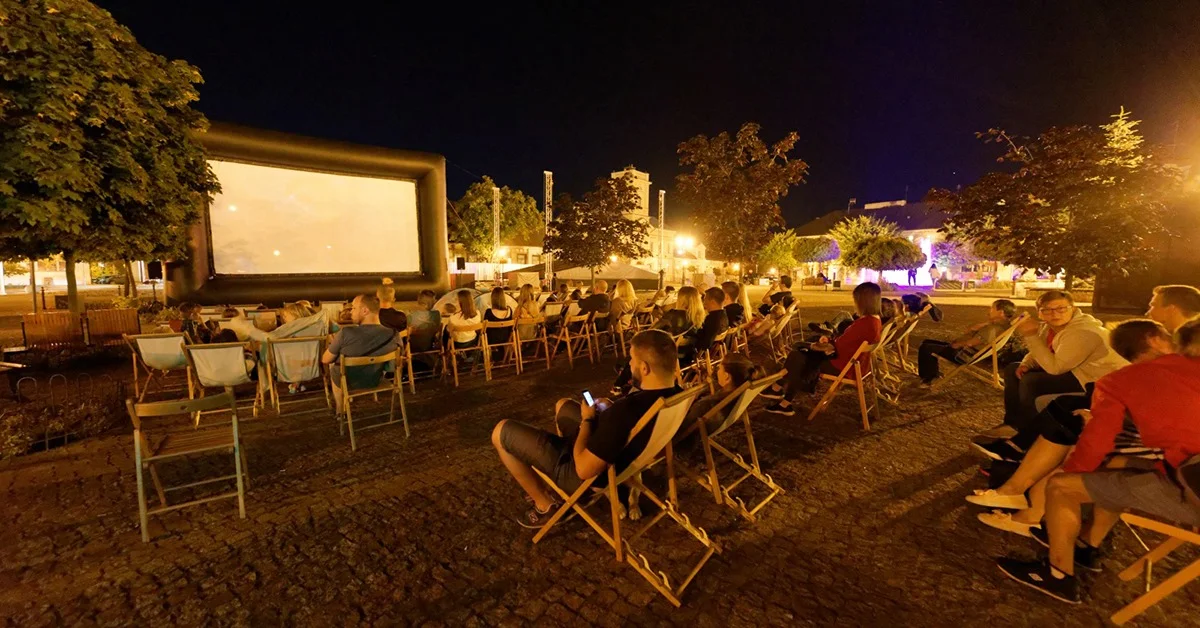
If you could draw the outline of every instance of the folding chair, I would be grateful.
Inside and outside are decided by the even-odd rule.
[[[565,346],[570,366],[573,368],[573,361],[576,353],[582,350],[586,343],[588,361],[594,363],[592,336],[590,332],[589,321],[590,315],[578,315],[576,316],[564,316],[560,326],[560,330],[553,348],[551,359],[557,356],[561,348]]]
[[[286,404],[306,403],[309,399],[291,399],[282,402],[279,390],[279,384],[298,386],[308,382],[319,381],[324,395],[327,409],[332,409],[329,375],[320,361],[325,349],[326,339],[322,337],[297,337],[281,339],[268,338],[265,342],[266,362],[266,383],[269,388],[272,405],[277,413],[282,415],[282,406]]]
[[[901,371],[917,375],[917,365],[907,359],[910,352],[910,335],[921,320],[919,316],[911,316],[898,327],[888,348],[893,351],[896,357],[895,363]]]
[[[644,414],[631,432],[630,441],[644,429],[651,429],[649,441],[637,458],[619,474],[610,466],[607,471],[607,486],[584,505],[579,502],[589,493],[598,476],[586,480],[569,496],[540,470],[534,469],[545,484],[556,492],[565,502],[533,538],[534,544],[543,539],[568,512],[575,512],[595,530],[614,551],[617,562],[627,562],[677,608],[681,605],[680,599],[684,591],[713,553],[721,551],[719,545],[709,537],[706,531],[694,525],[678,506],[672,440],[686,418],[689,407],[701,388],[694,387],[665,400],[660,399]],[[665,572],[653,570],[646,556],[636,551],[631,544],[665,517],[669,517],[706,549],[703,554],[678,587],[672,587]],[[633,534],[627,537],[623,536],[617,487],[625,483],[651,500],[661,510]],[[667,495],[664,499],[648,489],[640,480],[640,474],[661,460],[666,462]],[[603,496],[608,496],[612,525],[612,535],[586,510]]]
[[[483,325],[484,329],[480,336],[484,346],[485,376],[486,381],[491,381],[494,369],[501,368],[514,367],[518,376],[522,371],[523,367],[519,341],[514,319],[503,321],[485,321]],[[508,340],[494,345],[490,343],[487,329],[508,329]],[[500,350],[500,357],[498,361],[494,355],[494,350]]]
[[[204,389],[209,388],[218,388],[229,391],[241,384],[254,384],[255,393],[252,403],[252,416],[257,417],[263,400],[263,383],[255,382],[249,375],[246,365],[247,343],[219,343],[203,345],[190,345],[183,347],[191,368],[190,373],[195,377],[200,396],[204,396]],[[197,413],[194,418],[197,426],[203,413]],[[207,413],[218,413],[224,410],[216,410]]]
[[[892,374],[886,357],[887,348],[892,344],[904,321],[898,326],[895,319],[882,326],[879,341],[872,350],[872,366],[879,371],[876,380],[876,388],[880,397],[892,405],[899,405],[899,390],[900,381],[897,375]]]
[[[637,309],[632,319],[631,329],[636,333],[646,329],[650,329],[654,324],[653,316],[656,305],[652,303]]]
[[[479,353],[479,359],[471,363],[471,374],[475,374],[475,369],[481,365],[485,368],[485,377],[490,380],[489,362],[485,360],[483,322],[470,325],[457,327],[451,325],[447,328],[450,333],[450,340],[445,349],[450,359],[450,367],[453,372],[454,386],[459,387],[459,373],[457,361],[460,354]],[[471,331],[477,332],[475,344],[465,347],[457,347],[452,335],[457,332],[466,332]]]
[[[701,417],[680,436],[678,440],[696,431],[704,449],[705,467],[703,475],[695,473],[685,466],[681,465],[685,472],[707,490],[711,491],[717,504],[723,503],[748,520],[754,521],[758,512],[777,496],[785,492],[769,475],[762,472],[753,437],[748,408],[761,392],[785,376],[788,371],[784,370],[763,378],[745,383],[728,396],[717,406]],[[741,454],[733,452],[717,442],[716,438],[740,420],[743,423],[750,460],[748,464]],[[742,499],[730,494],[748,478],[754,478],[767,487],[771,493],[749,509]],[[712,451],[717,451],[743,470],[743,474],[733,481],[723,486],[720,482]],[[709,420],[722,414],[725,413],[723,422],[710,433],[706,427]]]
[[[340,381],[342,394],[342,405],[339,409],[339,433],[343,433],[343,427],[349,432],[352,451],[357,451],[357,444],[352,407],[352,401],[357,398],[369,395],[376,398],[379,393],[391,393],[389,410],[387,414],[360,417],[359,421],[387,417],[386,421],[358,427],[360,431],[394,424],[398,422],[395,417],[397,402],[399,405],[406,438],[410,436],[407,414],[399,368],[400,349],[379,356],[361,357],[341,356],[339,360]],[[380,367],[380,379],[377,385],[364,388],[351,389],[348,384],[348,368]],[[388,363],[392,363],[396,376],[390,379],[384,376],[383,367]]]
[[[620,322],[611,318],[610,313],[593,313],[588,323],[589,330],[595,347],[595,352],[598,359],[602,357],[605,350],[611,348],[615,357],[620,358],[622,354],[620,337],[619,332]],[[599,327],[604,327],[603,331]]]
[[[1119,626],[1134,618],[1190,582],[1200,577],[1200,558],[1198,558],[1156,586],[1152,586],[1152,569],[1154,561],[1161,561],[1178,548],[1188,544],[1200,546],[1200,533],[1135,514],[1125,513],[1120,516],[1127,525],[1136,526],[1157,532],[1167,536],[1165,540],[1153,549],[1145,547],[1148,552],[1119,574],[1121,580],[1130,581],[1144,574],[1145,592],[1132,602],[1111,616],[1111,621]]]
[[[245,489],[249,484],[245,453],[241,448],[236,401],[231,390],[221,394],[193,400],[182,400],[147,403],[135,403],[131,398],[125,402],[134,428],[135,467],[138,495],[139,522],[143,542],[149,542],[148,520],[150,516],[227,498],[237,498],[240,518],[245,518]],[[234,460],[234,474],[172,487],[164,487],[159,478],[157,466],[160,462],[190,455],[214,452],[231,452]],[[142,419],[174,415],[190,415],[227,409],[233,415],[230,425],[172,433],[151,442],[143,428]],[[190,488],[230,479],[235,479],[236,490],[168,505],[167,492]],[[144,473],[148,470],[159,501],[159,507],[151,509],[147,506]]]
[[[544,356],[546,368],[550,369],[551,357],[547,334],[546,325],[544,317],[536,318],[519,318],[516,322],[518,333],[518,345],[523,349],[526,344],[534,343],[534,351],[529,357],[531,362],[538,359],[539,354]],[[520,330],[525,327],[532,327],[534,331],[533,337],[529,339],[520,339]],[[524,354],[522,358],[524,367]]]
[[[156,374],[160,375],[160,379],[164,379],[172,372],[183,371],[188,389],[188,398],[194,398],[193,382],[191,376],[191,367],[183,348],[191,342],[185,333],[153,334],[123,335],[132,352],[133,374],[135,392],[139,403],[144,399]],[[139,364],[147,377],[144,385],[139,385]],[[160,384],[161,390],[168,390]]]
[[[1027,315],[1023,314],[1017,317],[1007,330],[995,338],[993,342],[977,351],[966,363],[958,364],[939,355],[937,359],[951,367],[945,376],[935,381],[931,388],[936,391],[962,372],[991,385],[996,389],[1003,390],[1004,384],[999,368],[999,353],[1005,346],[1011,338],[1019,324],[1025,320]],[[990,374],[983,365],[985,361],[990,361]]]
[[[844,385],[853,386],[857,391],[860,409],[864,430],[870,430],[869,413],[874,411],[876,421],[880,420],[879,398],[874,369],[871,365],[871,355],[878,344],[874,345],[864,341],[855,352],[846,365],[837,376],[822,373],[819,379],[832,382],[830,387],[810,413],[808,420],[812,420],[831,403],[839,388]],[[868,407],[865,393],[868,387],[872,390],[872,405]],[[868,364],[868,372],[864,372],[859,359],[866,356]],[[849,378],[853,371],[853,379]]]
[[[732,347],[735,352],[740,352],[749,353],[749,332],[753,325],[752,321],[748,320],[736,328],[732,335]]]
[[[408,369],[410,392],[415,393],[415,383],[418,378],[418,372],[414,366],[418,362],[429,366],[428,370],[422,378],[427,379],[436,377],[440,367],[444,373],[446,358],[445,349],[442,345],[442,339],[447,331],[445,324],[435,333],[431,339],[430,350],[413,350],[412,327],[405,330],[406,334],[401,345],[403,350],[402,358]]]
[[[797,306],[795,301],[786,311],[785,315],[778,320],[769,331],[768,338],[770,345],[773,359],[780,364],[784,363],[791,349],[790,334],[784,332],[788,332],[790,321]]]

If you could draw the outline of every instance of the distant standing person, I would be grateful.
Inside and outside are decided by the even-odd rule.
[[[915,268],[910,268],[907,272],[908,286],[916,286],[917,276],[918,270]]]
[[[932,280],[932,289],[936,289],[940,280],[942,276],[941,272],[935,264],[931,264],[929,268],[929,273]]]

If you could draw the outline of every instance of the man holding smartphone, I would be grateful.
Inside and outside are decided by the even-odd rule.
[[[592,407],[573,399],[560,399],[556,405],[556,432],[549,432],[517,421],[501,420],[493,430],[492,441],[502,462],[534,504],[519,521],[525,527],[540,528],[554,513],[561,504],[554,493],[543,487],[533,469],[537,468],[553,480],[558,487],[569,494],[576,490],[585,480],[599,476],[594,486],[601,487],[607,482],[603,474],[610,465],[616,465],[618,473],[635,460],[645,447],[653,430],[653,420],[630,441],[630,434],[637,423],[658,399],[681,392],[674,382],[677,354],[673,338],[662,330],[646,330],[634,336],[630,348],[630,366],[636,391],[617,400],[597,399]]]
[[[781,276],[777,282],[772,282],[762,300],[762,304],[759,308],[759,313],[764,317],[768,315],[772,307],[777,304],[781,305],[785,308],[790,307],[794,299],[791,289],[792,285],[792,278],[786,274]]]

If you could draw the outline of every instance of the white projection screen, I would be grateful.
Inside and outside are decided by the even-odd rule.
[[[417,186],[415,181],[357,176],[212,160],[210,164],[222,188],[210,206],[209,219],[212,271],[216,275],[417,273],[421,271],[421,251],[418,228]]]

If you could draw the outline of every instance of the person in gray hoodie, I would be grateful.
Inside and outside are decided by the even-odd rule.
[[[1129,363],[1111,349],[1108,342],[1108,331],[1101,321],[1077,309],[1069,292],[1048,290],[1037,299],[1037,311],[1041,324],[1029,318],[1016,329],[1023,337],[1029,352],[1020,363],[1010,365],[1005,371],[1005,409],[1004,424],[1019,431],[1037,415],[1036,401],[1039,396],[1084,392],[1087,385]]]

